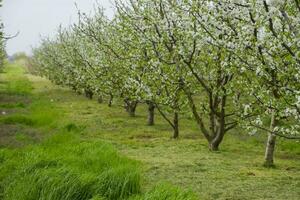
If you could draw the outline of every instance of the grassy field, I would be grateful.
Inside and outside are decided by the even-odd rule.
[[[156,125],[152,127],[146,126],[147,116],[147,108],[143,105],[138,106],[136,118],[130,118],[121,106],[116,102],[111,109],[105,104],[100,104],[93,100],[89,100],[65,88],[53,85],[45,79],[27,74],[25,69],[18,64],[10,64],[0,76],[0,199],[12,200],[25,199],[100,199],[104,197],[108,199],[122,199],[137,194],[133,199],[242,199],[279,199],[300,200],[300,141],[287,141],[279,138],[276,153],[276,168],[269,169],[262,167],[266,135],[249,136],[243,131],[236,130],[226,136],[224,141],[221,145],[221,151],[214,153],[208,150],[206,141],[202,136],[192,119],[184,118],[180,120],[180,138],[176,140],[170,139],[172,130],[160,116],[156,115]],[[43,193],[47,194],[44,198],[40,198]],[[28,183],[33,186],[28,189]],[[58,196],[63,194],[68,196]]]

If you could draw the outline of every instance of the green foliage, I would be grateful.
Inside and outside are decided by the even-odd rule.
[[[28,57],[25,52],[19,52],[17,53],[16,53],[12,56],[14,61],[16,62],[26,60],[28,59]]]

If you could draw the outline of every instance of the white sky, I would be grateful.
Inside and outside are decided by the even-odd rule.
[[[77,21],[77,10],[75,6],[75,1],[78,7],[82,12],[89,13],[93,11],[96,1],[105,8],[108,16],[113,16],[113,12],[111,0],[3,0],[3,6],[0,10],[0,16],[5,28],[5,32],[7,36],[20,32],[17,37],[8,41],[6,48],[8,55],[11,55],[17,52],[25,52],[30,55],[31,47],[38,46],[41,36],[51,36],[55,35],[57,29],[60,24],[66,26]]]

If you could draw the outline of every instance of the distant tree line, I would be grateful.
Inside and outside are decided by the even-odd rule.
[[[4,62],[6,56],[5,49],[5,42],[3,29],[3,25],[1,19],[0,20],[0,73],[3,70]],[[2,0],[0,0],[0,9],[2,6]]]
[[[300,0],[284,0],[280,1],[270,0],[255,1],[217,0],[178,0],[132,0],[128,1],[116,0],[115,5],[117,12],[113,19],[109,19],[103,14],[103,9],[99,8],[93,17],[79,12],[79,22],[65,29],[61,27],[55,39],[44,39],[40,47],[35,49],[32,62],[38,72],[57,84],[68,86],[77,92],[84,91],[88,98],[97,97],[100,103],[106,98],[110,107],[114,98],[121,99],[127,112],[133,117],[138,104],[143,103],[147,104],[149,109],[148,124],[154,126],[154,109],[158,112],[172,128],[174,138],[179,137],[179,120],[181,115],[190,113],[199,127],[199,131],[207,139],[210,150],[217,151],[227,133],[238,126],[243,127],[248,133],[253,134],[259,130],[268,133],[265,157],[265,166],[272,166],[276,141],[276,137],[299,140],[300,123]]]

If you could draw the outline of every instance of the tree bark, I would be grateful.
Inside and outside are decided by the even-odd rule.
[[[264,166],[269,167],[273,167],[274,165],[274,156],[276,140],[276,133],[275,135],[274,130],[275,128],[277,123],[276,118],[276,111],[274,111],[273,110],[271,119],[270,130],[271,132],[269,134],[266,146],[265,155],[265,159]]]
[[[111,96],[109,98],[108,107],[112,107],[113,99],[113,95],[112,94],[108,95]]]
[[[226,132],[225,121],[226,121],[225,117],[226,117],[225,107],[227,98],[225,89],[223,89],[224,93],[224,94],[222,97],[220,104],[220,113],[217,114],[216,111],[218,107],[218,104],[214,103],[215,104],[211,106],[212,113],[211,114],[211,119],[210,123],[212,127],[211,129],[214,134],[213,135],[213,139],[209,141],[209,147],[211,151],[217,151],[219,150],[219,146],[222,142],[225,134]],[[214,100],[216,102],[217,100],[218,99]]]
[[[87,98],[92,99],[93,97],[93,92],[91,90],[87,89],[83,90],[85,91],[85,95]]]
[[[72,87],[72,90],[77,93],[77,88],[74,84]]]
[[[209,149],[212,151],[219,151],[219,145],[222,143],[225,133],[223,130],[219,130],[219,133],[210,141],[209,142]]]
[[[209,150],[212,151],[219,151],[219,144],[214,142],[210,142],[209,145]]]
[[[148,123],[146,123],[150,126],[153,126],[154,124],[155,106],[153,102],[149,101],[148,103],[147,101],[148,107]]]
[[[200,129],[207,140],[208,141],[212,140],[211,139],[211,137],[209,133],[209,132],[205,126],[205,125],[202,118],[198,112],[194,101],[191,93],[187,88],[184,88],[184,91],[188,99],[190,110],[191,108],[194,117]]]
[[[128,113],[130,117],[135,117],[135,113],[138,102],[136,101],[134,101],[126,99],[124,100],[125,106],[125,108]]]
[[[173,126],[174,124],[173,130],[174,128],[173,138],[176,139],[179,137],[179,124],[178,113],[176,112],[174,113]]]
[[[178,113],[176,112],[174,112],[174,115],[173,120],[170,120],[166,115],[160,108],[158,104],[156,104],[156,107],[158,111],[161,115],[169,124],[173,129],[173,138],[178,138],[179,136],[179,126]]]
[[[136,105],[131,105],[129,108],[128,112],[130,117],[135,117]]]
[[[98,103],[102,104],[103,103],[103,99],[102,95],[99,95],[97,101],[98,99]]]
[[[78,95],[82,95],[82,90],[78,89],[77,88],[76,92]]]

